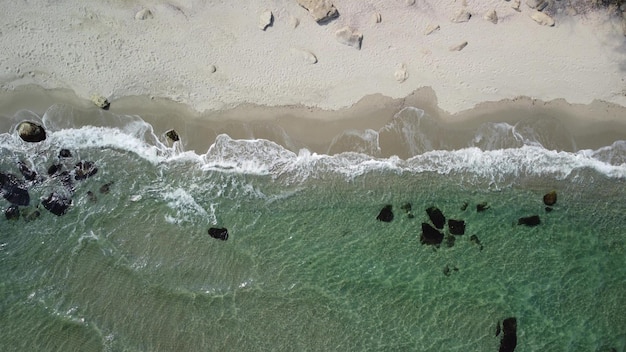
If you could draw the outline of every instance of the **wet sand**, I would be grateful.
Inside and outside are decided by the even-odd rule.
[[[0,123],[1,132],[8,132],[22,118],[15,115],[21,110],[29,110],[40,116],[53,104],[65,104],[80,112],[74,116],[78,125],[90,125],[101,114],[136,115],[152,125],[155,133],[164,140],[164,133],[170,129],[176,129],[183,142],[184,149],[204,153],[211,145],[218,134],[226,134],[235,139],[269,139],[297,153],[299,149],[305,148],[312,152],[333,154],[351,150],[351,143],[341,143],[340,135],[350,132],[361,133],[368,129],[379,131],[399,117],[398,113],[407,107],[415,107],[424,111],[429,123],[419,127],[426,133],[433,133],[442,149],[456,149],[467,147],[467,142],[481,125],[488,123],[526,124],[541,130],[551,142],[545,146],[549,149],[572,151],[583,149],[596,149],[626,138],[626,108],[615,104],[597,101],[587,105],[566,103],[563,99],[546,102],[525,97],[481,104],[472,109],[450,114],[438,108],[436,94],[429,88],[420,88],[404,99],[394,99],[380,95],[366,96],[351,107],[337,110],[326,110],[301,106],[279,106],[273,107],[244,104],[232,109],[199,113],[182,104],[164,99],[157,99],[141,96],[127,97],[112,101],[109,111],[98,109],[89,101],[78,97],[69,90],[46,90],[36,86],[24,86],[18,89],[0,94]],[[410,157],[400,144],[391,136],[381,141],[386,147],[380,157],[395,155],[402,157]]]

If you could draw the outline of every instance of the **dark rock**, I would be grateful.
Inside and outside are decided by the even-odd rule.
[[[173,142],[176,142],[180,140],[180,138],[178,134],[175,130],[171,129],[166,132],[165,135],[167,138],[168,139]]]
[[[87,196],[90,202],[95,202],[93,203],[97,202],[97,198],[95,194],[91,191],[88,191],[87,194]]]
[[[17,126],[17,130],[20,137],[23,141],[34,143],[42,141],[46,139],[46,134],[45,129],[41,126],[35,123],[27,121],[23,121]]]
[[[481,251],[483,250],[483,246],[480,241],[477,235],[471,235],[470,238],[470,242],[477,245]]]
[[[15,220],[19,219],[20,215],[20,211],[18,206],[14,205],[12,205],[5,209],[4,213],[7,220]]]
[[[540,223],[540,219],[538,215],[534,215],[532,216],[519,218],[518,221],[518,225],[535,226],[539,225]]]
[[[110,191],[110,187],[113,183],[114,182],[109,182],[103,185],[99,188],[99,192],[102,194],[108,194]]]
[[[31,181],[35,180],[37,176],[37,173],[33,170],[30,169],[24,162],[20,161],[18,163],[18,167],[20,172],[24,177],[26,180]]]
[[[487,202],[483,202],[478,204],[477,203],[477,207],[476,205],[477,212],[482,212],[490,208],[490,207]]]
[[[75,190],[74,182],[73,182],[71,174],[67,171],[64,171],[60,173],[58,177],[62,185],[69,191],[73,193]]]
[[[408,219],[409,218],[410,219],[414,218],[414,214],[410,212],[407,214]]]
[[[212,237],[218,239],[226,241],[227,240],[229,235],[227,229],[225,228],[213,228],[213,227],[208,230],[208,234]]]
[[[444,236],[442,233],[427,223],[422,223],[422,233],[419,241],[423,244],[439,246],[443,240]]]
[[[456,272],[460,271],[459,270],[456,266],[454,266],[451,268],[447,265],[446,265],[443,270],[444,275],[446,276],[450,276],[453,271]]]
[[[431,221],[435,227],[442,230],[445,224],[445,217],[441,211],[441,210],[436,207],[432,206],[434,207],[429,207],[426,211]]]
[[[544,208],[546,212],[550,212],[553,211],[553,208],[551,207],[546,207]]]
[[[390,222],[394,219],[394,215],[392,211],[392,205],[385,205],[381,210],[378,215],[376,219],[380,221],[386,222]]]
[[[66,149],[60,149],[58,157],[61,158],[68,158],[72,157],[70,150]]]
[[[517,342],[517,331],[516,333],[517,326],[516,317],[511,317],[503,320],[502,325],[502,329],[503,335],[501,339],[500,344],[499,352],[513,352],[516,346]]]
[[[52,177],[60,173],[62,169],[62,165],[60,164],[53,164],[55,165],[51,165],[47,170],[48,175]]]
[[[552,206],[556,203],[557,199],[557,195],[556,191],[551,191],[543,196],[543,200],[544,204],[548,206]]]
[[[25,206],[29,205],[30,201],[30,196],[23,181],[16,176],[12,174],[8,174],[0,173],[0,192],[4,198],[12,204],[20,206]]]
[[[465,231],[465,223],[463,220],[459,220],[449,219],[448,222],[448,226],[451,234],[456,235],[464,235]]]
[[[42,204],[45,209],[58,216],[66,214],[67,210],[71,206],[72,202],[70,198],[56,193],[51,193],[48,197],[42,200]]]
[[[75,166],[74,170],[75,174],[75,176],[74,176],[76,180],[83,180],[90,177],[94,176],[97,172],[98,170],[94,163],[90,161],[79,161]]]
[[[446,246],[449,248],[453,247],[455,243],[455,237],[451,235],[449,235],[445,237],[446,241]]]
[[[464,211],[466,210],[469,204],[466,202],[464,202],[461,207],[461,210]]]

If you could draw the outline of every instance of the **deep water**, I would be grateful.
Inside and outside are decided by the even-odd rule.
[[[367,131],[356,137],[355,152],[321,156],[304,150],[295,153],[267,140],[235,140],[222,134],[205,154],[185,150],[177,143],[170,146],[138,117],[110,115],[93,126],[74,126],[65,117],[50,113],[40,117],[23,111],[13,118],[40,121],[49,132],[46,141],[33,145],[20,140],[13,128],[0,135],[0,172],[20,177],[19,160],[42,177],[26,184],[31,198],[30,206],[19,207],[21,217],[15,221],[0,217],[0,351],[498,351],[502,334],[496,337],[496,326],[509,317],[517,318],[517,351],[624,351],[626,344],[626,141],[609,141],[604,149],[568,152],[542,146],[550,137],[528,138],[510,125],[494,123],[482,126],[466,149],[442,150],[431,144],[427,152],[418,152],[419,137],[407,142],[409,158],[380,158],[366,153],[378,148],[377,132]],[[421,224],[430,222],[425,209],[436,205],[448,219],[465,220],[465,234],[454,236],[444,227],[445,239],[439,247],[420,244]],[[74,180],[72,189],[46,172],[53,163],[69,171],[80,161],[93,161],[99,172],[85,180]],[[43,208],[40,201],[53,191],[72,197],[72,204],[64,216],[56,216]],[[225,242],[208,236],[209,227],[227,227],[230,236]],[[538,214],[542,223],[533,227],[518,225],[519,218]],[[376,221],[383,206],[391,204],[394,218],[391,222]],[[549,212],[543,202],[543,195],[554,190],[559,198]],[[407,120],[401,129],[413,136],[420,131]],[[63,147],[71,151],[70,158],[57,157]],[[7,209],[10,202],[0,198],[0,208]],[[480,203],[487,203],[486,211],[477,212]]]

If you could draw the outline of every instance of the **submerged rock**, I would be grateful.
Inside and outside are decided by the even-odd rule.
[[[40,216],[40,212],[36,209],[32,212],[28,210],[22,212],[22,216],[26,222],[28,222],[36,220]]]
[[[17,130],[19,135],[21,139],[27,142],[35,143],[40,142],[46,139],[46,134],[45,129],[41,126],[33,122],[28,121],[24,121],[17,126]]]
[[[478,246],[481,251],[483,250],[483,246],[480,241],[477,235],[471,235],[470,238],[470,242]]]
[[[58,216],[61,216],[65,214],[72,203],[72,200],[68,197],[55,193],[51,193],[48,197],[42,200],[42,204],[45,209]]]
[[[502,329],[503,335],[500,342],[499,352],[512,352],[515,350],[517,343],[517,331],[516,333],[517,326],[516,317],[511,317],[503,320],[502,325]]]
[[[329,21],[339,16],[338,12],[331,0],[297,0],[298,4],[307,10],[311,15],[317,23],[324,23]]]
[[[556,191],[551,191],[543,196],[543,201],[545,205],[549,206],[553,206],[557,201],[557,195]]]
[[[519,218],[518,221],[518,225],[525,225],[531,227],[536,226],[540,224],[540,218],[538,215],[534,215],[532,216]]]
[[[94,176],[97,172],[98,170],[94,163],[90,161],[79,161],[79,162],[75,164],[74,172],[74,176],[76,180],[83,180],[90,177]]]
[[[378,215],[376,219],[379,221],[386,222],[390,222],[394,219],[394,215],[392,211],[392,205],[385,205],[381,210]]]
[[[208,230],[208,234],[212,237],[218,239],[226,241],[227,240],[229,235],[227,229],[225,228],[213,228],[213,227]]]
[[[451,234],[456,235],[464,235],[465,231],[465,223],[463,220],[459,220],[449,219],[448,222],[448,226]]]
[[[484,202],[477,204],[476,208],[477,212],[482,212],[489,209],[490,207],[487,202]]]
[[[450,248],[454,246],[456,238],[455,237],[451,235],[447,235],[445,238],[446,242],[445,242],[447,247]]]
[[[20,161],[18,163],[18,167],[20,172],[24,177],[26,180],[30,181],[34,181],[37,177],[37,173],[33,170],[30,169],[24,162]]]
[[[12,205],[5,209],[4,213],[7,220],[15,220],[19,219],[20,215],[20,211],[18,206],[14,205]]]
[[[427,208],[426,211],[430,219],[434,226],[438,229],[443,229],[446,221],[445,217],[441,211],[441,210],[434,206]]]
[[[10,202],[12,204],[20,206],[25,206],[29,205],[30,201],[30,196],[26,187],[23,181],[16,176],[12,174],[8,174],[0,173],[0,193],[2,193],[3,198]]]
[[[109,182],[105,184],[104,184],[99,188],[99,192],[102,194],[108,194],[110,191],[110,187],[113,183],[114,182]]]
[[[421,233],[420,241],[422,244],[439,246],[443,240],[444,236],[445,235],[427,223],[422,223],[422,235]]]
[[[48,176],[55,177],[53,176],[59,175],[63,166],[60,164],[52,164],[47,170],[47,171]]]

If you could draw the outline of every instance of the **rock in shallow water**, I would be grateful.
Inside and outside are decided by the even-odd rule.
[[[15,220],[19,219],[20,214],[19,207],[15,205],[12,205],[5,209],[4,213],[7,220]]]
[[[72,200],[68,197],[55,193],[51,193],[48,197],[42,200],[42,204],[45,209],[58,216],[65,215],[68,209],[72,204]]]
[[[543,200],[544,204],[548,206],[552,206],[556,203],[557,199],[557,195],[556,191],[551,191],[543,196]]]
[[[422,244],[439,246],[443,240],[444,236],[445,235],[427,223],[422,223],[422,235],[421,233],[420,241]]]
[[[464,235],[465,231],[465,222],[462,220],[449,219],[448,222],[448,226],[451,234],[454,235]]]
[[[213,228],[213,227],[208,230],[208,234],[212,237],[218,239],[226,241],[228,239],[229,233],[228,235],[228,230],[225,228]]]
[[[392,205],[385,205],[381,210],[378,215],[376,219],[379,221],[386,222],[390,222],[394,219],[394,215],[392,211]]]
[[[429,207],[426,211],[429,218],[433,224],[437,229],[443,229],[446,220],[445,217],[441,211],[441,210],[436,207],[432,206],[434,207]]]
[[[503,335],[500,343],[499,352],[514,352],[517,344],[517,322],[515,317],[509,317],[511,318],[504,319],[502,323],[502,329]]]
[[[30,196],[26,187],[23,181],[16,176],[12,174],[8,174],[0,173],[0,192],[3,198],[10,202],[12,204],[20,206],[25,206],[29,205],[30,201]]]
[[[518,225],[525,225],[531,227],[536,226],[540,224],[540,218],[538,215],[534,215],[532,216],[519,218],[518,221]]]

